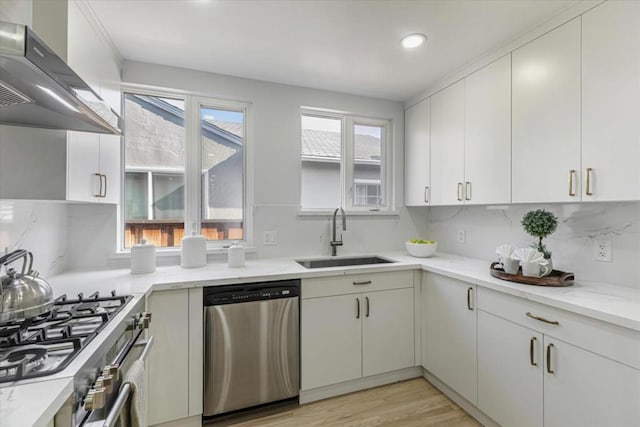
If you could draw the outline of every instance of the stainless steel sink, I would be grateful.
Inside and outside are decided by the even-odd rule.
[[[334,257],[303,260],[297,260],[295,261],[307,269],[345,266],[369,265],[374,264],[379,264],[394,263],[394,261],[376,256],[368,256],[366,257],[342,257],[338,258]]]

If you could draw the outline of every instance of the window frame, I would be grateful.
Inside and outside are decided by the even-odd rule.
[[[307,215],[330,213],[336,208],[343,207],[347,213],[364,214],[395,214],[395,196],[392,173],[393,152],[394,142],[392,137],[393,133],[393,119],[384,119],[328,110],[318,109],[310,107],[300,107],[299,117],[308,116],[331,119],[340,119],[342,123],[341,132],[342,137],[341,144],[340,177],[341,197],[340,195],[341,206],[330,208],[305,208],[302,204],[302,151],[301,152],[299,165],[300,169],[299,180],[300,184],[298,214]],[[380,192],[383,200],[379,207],[362,206],[354,204],[355,192],[355,125],[382,127],[382,133]],[[299,148],[302,149],[302,125],[300,124]]]
[[[243,113],[243,196],[243,239],[217,240],[207,240],[207,251],[224,250],[233,241],[239,240],[247,247],[253,246],[253,108],[252,102],[219,98],[206,94],[185,91],[128,84],[123,84],[121,88],[121,112],[125,116],[125,94],[128,93],[183,100],[185,105],[184,114],[185,171],[184,181],[185,185],[184,216],[184,235],[200,234],[202,223],[201,194],[203,186],[201,178],[202,172],[202,159],[200,107],[224,109]],[[124,208],[119,208],[118,216],[118,252],[129,253],[131,248],[125,248],[124,234],[126,225]],[[121,185],[120,206],[124,207],[125,195],[125,180],[127,171],[125,162],[126,140],[124,134],[121,155]],[[180,252],[180,246],[158,247],[157,250],[167,253]],[[142,172],[141,168],[134,168],[129,171]]]

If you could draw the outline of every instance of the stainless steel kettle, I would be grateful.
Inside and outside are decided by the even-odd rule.
[[[48,312],[54,304],[53,291],[51,285],[38,276],[38,272],[32,270],[33,260],[33,254],[25,250],[17,250],[1,257],[0,258],[0,266],[5,266],[6,272],[5,276],[0,277],[0,322],[5,322],[33,317]],[[6,266],[21,259],[23,260],[21,273],[17,273],[15,269]]]

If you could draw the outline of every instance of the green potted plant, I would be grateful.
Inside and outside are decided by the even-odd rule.
[[[549,267],[552,268],[551,256],[552,254],[543,243],[543,238],[545,238],[552,234],[557,229],[558,219],[554,214],[543,209],[539,209],[537,210],[527,212],[521,220],[521,224],[525,232],[537,238],[539,240],[531,246],[534,247],[539,251],[543,253],[544,257],[549,263]]]

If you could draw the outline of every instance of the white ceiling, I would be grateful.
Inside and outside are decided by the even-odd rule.
[[[395,100],[404,100],[428,88],[447,74],[472,61],[487,51],[504,45],[576,3],[576,0],[368,0],[301,1],[293,0],[88,0],[91,6],[125,59],[169,65],[255,79]],[[427,34],[428,38],[426,45],[410,51],[402,49],[399,42],[402,36],[416,32]]]

